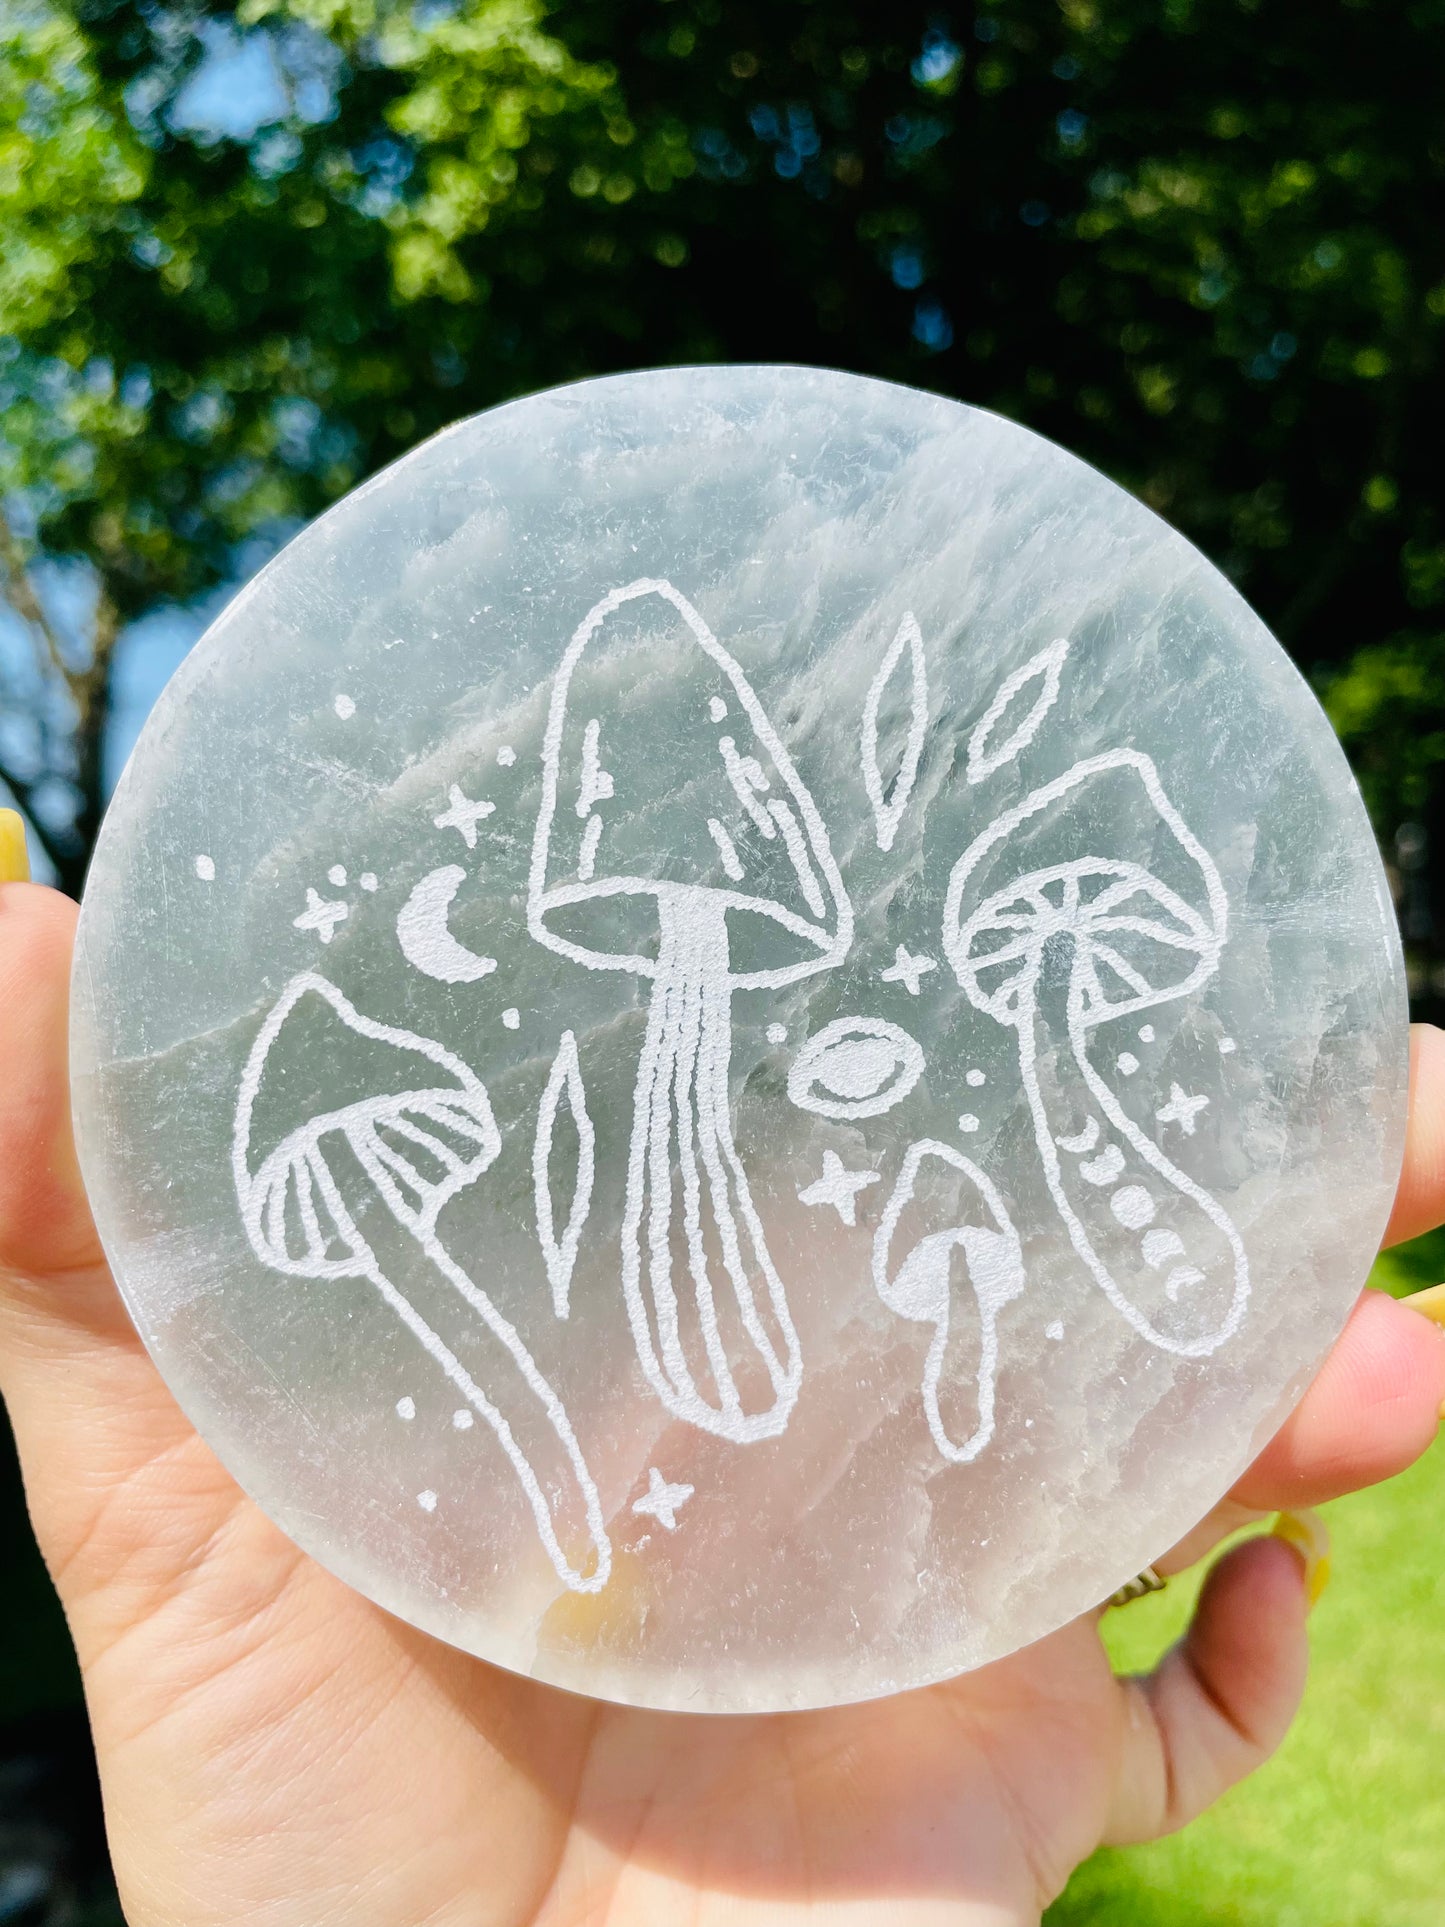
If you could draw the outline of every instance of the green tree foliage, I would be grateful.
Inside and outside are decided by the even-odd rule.
[[[23,797],[48,770],[72,786],[75,822],[49,820],[48,840],[73,881],[99,818],[98,742],[118,626],[235,576],[270,542],[443,422],[522,390],[617,367],[710,358],[816,360],[931,386],[1024,419],[1099,463],[1186,530],[1235,577],[1309,671],[1330,677],[1366,767],[1381,740],[1417,789],[1374,785],[1381,810],[1426,815],[1445,759],[1410,736],[1411,675],[1445,651],[1445,534],[1436,471],[1445,422],[1440,363],[1445,314],[1445,0],[974,0],[560,0],[250,0],[241,9],[108,0],[12,0],[0,31],[0,377],[9,601],[31,623],[75,724],[46,743],[0,732],[0,770]],[[44,634],[37,556],[83,564],[95,607],[87,633]],[[37,683],[11,704],[35,712]]]

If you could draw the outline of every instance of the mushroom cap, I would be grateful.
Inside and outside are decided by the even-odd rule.
[[[1019,1238],[996,1187],[978,1165],[947,1143],[926,1138],[910,1145],[874,1237],[873,1280],[880,1299],[899,1317],[942,1325],[950,1317],[953,1251],[961,1249],[972,1287],[980,1301],[996,1311],[1023,1291],[1025,1282]],[[914,1236],[904,1257],[890,1276],[889,1257],[906,1212]]]
[[[1187,995],[1215,972],[1227,931],[1227,901],[1217,868],[1168,800],[1151,759],[1136,751],[1118,750],[1081,762],[998,818],[962,855],[951,874],[944,914],[942,945],[960,984],[975,1006],[1005,1025],[1017,1026],[1032,1008],[1046,946],[1069,945],[1069,1012],[1085,1029]],[[1150,868],[1131,854],[1113,854],[1108,845],[1147,846]]]
[[[485,1172],[500,1151],[500,1137],[483,1084],[461,1060],[431,1040],[366,1019],[331,982],[308,971],[292,979],[261,1028],[243,1074],[233,1139],[233,1170],[243,1222],[255,1253],[268,1266],[291,1275],[321,1278],[365,1275],[375,1261],[355,1216],[367,1198],[348,1198],[350,1158],[337,1167],[334,1151],[344,1141],[388,1209],[415,1237],[429,1236],[446,1201]]]
[[[663,917],[698,914],[705,903],[730,924],[738,914],[763,921],[748,927],[743,967],[728,973],[735,987],[783,985],[841,962],[852,938],[853,912],[817,808],[745,675],[687,599],[665,580],[646,578],[609,593],[588,613],[571,639],[554,682],[543,748],[543,793],[535,831],[528,895],[528,932],[542,945],[586,967],[654,976]],[[618,785],[605,765],[621,743],[642,772]]]

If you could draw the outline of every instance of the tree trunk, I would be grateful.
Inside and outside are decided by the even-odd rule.
[[[77,798],[72,844],[57,867],[59,885],[67,894],[79,898],[106,804],[104,777],[105,732],[110,710],[113,661],[120,623],[115,604],[103,581],[98,591],[91,659],[87,667],[70,682],[76,709],[74,740],[74,781]]]

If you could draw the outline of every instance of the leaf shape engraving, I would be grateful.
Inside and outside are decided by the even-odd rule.
[[[874,815],[878,849],[889,852],[915,785],[927,729],[928,703],[926,669],[921,632],[911,611],[905,615],[869,689],[863,710],[861,750],[863,780]],[[878,722],[881,703],[890,682],[901,666],[906,649],[908,656],[909,692],[909,725],[903,752],[890,787],[886,785],[879,764]]]
[[[966,775],[970,785],[979,783],[1017,757],[1030,744],[1059,695],[1061,673],[1072,639],[1062,638],[1051,643],[1005,679],[968,739]],[[997,745],[992,741],[1015,699],[1036,684],[1040,684],[1033,701],[1019,724]]]
[[[589,1213],[595,1170],[595,1132],[587,1110],[575,1036],[570,1030],[563,1032],[541,1101],[533,1150],[533,1179],[538,1236],[557,1318],[566,1320],[570,1311],[570,1285],[583,1229]],[[564,1096],[572,1117],[578,1140],[576,1169],[571,1202],[561,1237],[557,1237],[551,1178],[554,1129]]]

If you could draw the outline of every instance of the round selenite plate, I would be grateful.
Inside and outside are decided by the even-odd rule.
[[[586,1693],[667,1709],[754,1711],[829,1704],[916,1686],[1002,1656],[1097,1603],[1196,1523],[1280,1424],[1348,1315],[1385,1221],[1401,1154],[1407,1076],[1404,982],[1382,868],[1345,761],[1303,680],[1221,574],[1151,513],[1072,456],[1005,420],[905,388],[807,368],[704,368],[592,380],[463,421],[368,483],[293,541],[226,609],[165,692],[117,791],[86,894],[75,986],[74,1096],[86,1181],[126,1301],[176,1397],[246,1490],[310,1553],[392,1612],[486,1659]]]

